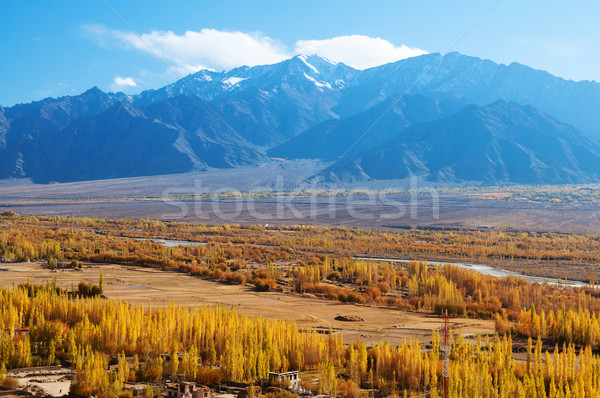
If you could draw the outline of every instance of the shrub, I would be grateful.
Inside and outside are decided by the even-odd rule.
[[[386,282],[380,282],[377,284],[377,288],[381,291],[381,293],[385,294],[389,293],[390,289],[390,287],[388,283]]]
[[[274,280],[270,279],[255,278],[254,280],[254,284],[256,288],[257,291],[262,292],[268,291],[275,288],[277,284]]]
[[[234,272],[227,274],[226,279],[227,282],[234,284],[244,284],[246,280],[245,276],[241,274],[238,272]]]
[[[246,264],[244,260],[242,259],[235,261],[232,262],[232,268],[238,271],[244,268],[245,268]]]
[[[307,262],[308,265],[319,265],[321,264],[321,260],[317,257],[313,256],[312,257],[311,256]]]
[[[51,258],[49,259],[48,260],[48,264],[49,268],[53,269],[56,268],[58,264],[56,259],[55,258]]]
[[[70,395],[72,395],[82,397],[90,397],[92,394],[91,388],[85,384],[76,384],[72,383],[70,389]]]
[[[295,398],[299,396],[287,390],[283,390],[285,391],[271,392],[267,393],[263,396],[266,398]]]
[[[10,377],[5,377],[0,383],[0,388],[7,390],[13,390],[19,388],[19,382],[16,378]]]
[[[352,380],[339,379],[337,385],[337,394],[342,397],[353,398],[358,398],[362,396],[362,393],[360,387],[357,383]]]
[[[442,314],[447,310],[450,315],[464,316],[466,313],[466,305],[463,303],[435,303],[433,310],[435,314]]]
[[[118,398],[133,398],[133,391],[131,390],[123,390],[118,394]]]
[[[266,270],[264,269],[259,269],[252,274],[254,274],[254,278],[265,279],[269,278],[268,277],[268,274]]]
[[[376,287],[368,286],[366,289],[366,293],[370,296],[372,300],[377,301],[381,296],[381,291]]]
[[[218,269],[216,269],[212,271],[211,276],[212,279],[221,280],[223,280],[225,276],[225,274],[222,270]]]
[[[310,293],[315,291],[315,286],[313,283],[307,282],[302,282],[300,286],[299,292],[305,292]]]
[[[332,281],[337,281],[341,279],[342,277],[339,271],[334,271],[327,275],[327,279],[331,280]]]
[[[78,285],[78,292],[80,295],[87,296],[97,296],[102,294],[102,290],[99,286],[92,283],[86,283],[82,281]]]
[[[270,380],[269,385],[273,387],[276,387],[284,389],[289,389],[290,387],[290,380],[286,378],[281,378],[283,379],[276,379]]]
[[[359,303],[363,303],[366,301],[363,296],[357,293],[353,292],[351,293],[349,293],[347,299],[348,302]]]
[[[223,371],[219,368],[214,369],[209,367],[203,366],[199,366],[196,378],[196,382],[203,385],[208,385],[220,383],[224,378]]]

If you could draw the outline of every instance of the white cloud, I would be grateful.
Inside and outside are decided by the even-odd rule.
[[[197,72],[201,70],[204,70],[215,71],[215,69],[201,64],[185,64],[181,65],[176,65],[170,66],[170,70],[171,69],[177,74],[181,76],[183,76]]]
[[[189,31],[179,35],[171,31],[154,31],[140,35],[107,28],[102,25],[87,25],[82,28],[98,45],[106,48],[115,47],[134,49],[160,57],[174,71],[180,75],[184,75],[204,69],[217,70],[227,70],[244,65],[251,66],[276,63],[289,58],[296,54],[319,55],[338,62],[343,62],[352,67],[363,69],[427,53],[426,51],[404,45],[397,46],[384,39],[360,35],[341,36],[323,40],[301,40],[296,42],[293,51],[278,41],[259,33],[247,33],[236,31],[227,32],[214,29],[203,29],[199,32]]]
[[[426,51],[416,48],[411,48],[405,45],[397,46],[384,39],[371,37],[362,35],[351,35],[347,36],[342,36],[321,40],[301,40],[296,42],[295,49],[296,53],[308,54],[310,55],[315,54],[329,59],[333,61],[341,62],[358,69],[364,69],[427,53]]]
[[[199,32],[187,31],[180,36],[170,31],[154,31],[138,36],[132,33],[108,29],[100,25],[89,25],[84,27],[85,31],[101,46],[106,46],[115,41],[122,46],[136,49],[159,57],[169,64],[177,66],[179,71],[191,72],[206,68],[221,70],[229,69],[243,65],[252,66],[256,65],[276,63],[292,56],[280,42],[258,33],[228,32],[211,29],[203,29]]]
[[[137,86],[137,85],[133,78],[129,77],[119,77],[119,76],[114,79],[114,83],[118,86],[123,87],[133,87]]]

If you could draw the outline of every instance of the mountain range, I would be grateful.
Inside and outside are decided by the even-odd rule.
[[[77,181],[178,173],[264,164],[271,159],[321,159],[325,165],[313,178],[328,183],[374,180],[395,180],[417,175],[433,182],[487,184],[512,183],[535,184],[582,183],[600,181],[600,102],[600,83],[570,81],[515,63],[508,66],[456,53],[428,54],[360,71],[316,56],[300,55],[273,65],[242,67],[223,72],[201,70],[164,87],[131,96],[120,93],[105,93],[95,87],[79,95],[44,100],[0,108],[0,179],[29,178],[38,183]]]

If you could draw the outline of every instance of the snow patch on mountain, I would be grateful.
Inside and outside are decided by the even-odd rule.
[[[327,82],[320,82],[305,73],[304,74],[305,78],[306,78],[314,83],[315,85],[316,86],[320,88],[322,87],[326,87],[330,89],[332,89],[331,85]]]
[[[300,55],[299,58],[301,60],[316,74],[319,74],[319,71],[311,64],[307,61],[307,56],[305,55]]]
[[[198,81],[203,81],[208,82],[212,81],[212,77],[205,72],[206,71],[202,71],[202,74],[198,76],[195,77],[195,80]]]
[[[238,84],[243,81],[247,79],[247,78],[234,77],[230,77],[224,80],[223,79],[223,83],[228,86],[233,86]]]
[[[338,63],[339,62],[335,62],[331,60],[326,57],[322,56],[319,56],[321,59],[333,65],[337,65]]]

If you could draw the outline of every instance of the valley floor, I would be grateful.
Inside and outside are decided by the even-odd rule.
[[[437,200],[428,195],[413,197],[409,194],[389,195],[384,198],[365,195],[285,199],[259,198],[248,200],[204,200],[200,202],[182,201],[165,202],[159,199],[85,200],[35,199],[19,200],[6,198],[5,193],[0,189],[0,211],[10,210],[24,214],[111,218],[176,220],[210,224],[284,224],[289,225],[306,224],[385,229],[481,229],[589,234],[600,230],[600,206],[596,204],[558,205],[548,203],[514,202],[499,200],[476,199],[455,195],[442,195]]]
[[[133,304],[151,305],[155,308],[172,304],[190,306],[206,305],[231,307],[244,314],[272,319],[294,319],[299,326],[327,331],[331,328],[342,333],[346,342],[361,340],[370,347],[381,341],[386,341],[393,345],[401,344],[404,339],[417,336],[424,344],[430,343],[432,330],[440,330],[441,322],[438,316],[427,314],[373,306],[349,304],[303,296],[274,292],[256,292],[253,286],[231,285],[208,281],[184,274],[139,267],[112,265],[86,265],[82,271],[69,270],[53,272],[39,263],[19,263],[15,264],[0,264],[0,285],[8,287],[30,280],[33,284],[41,284],[56,277],[58,287],[68,289],[82,281],[97,282],[102,269],[105,283],[104,293],[108,298],[125,300]],[[489,320],[453,318],[450,326],[468,338],[495,333],[494,322]],[[365,321],[349,322],[334,320],[339,315],[356,315]]]
[[[423,181],[390,180],[328,185],[311,183],[310,177],[325,166],[322,162],[306,160],[289,161],[277,160],[263,166],[182,174],[55,184],[42,185],[23,180],[0,180],[0,211],[12,210],[23,214],[102,217],[111,218],[177,220],[210,224],[307,224],[385,229],[481,229],[592,234],[600,230],[600,205],[592,188],[554,187],[510,187],[497,189],[430,187]],[[379,194],[380,190],[401,192],[409,188],[421,189],[421,194]],[[587,195],[584,201],[572,200],[575,196],[570,190]],[[211,199],[211,195],[219,195],[219,199]],[[531,201],[529,197],[542,200]],[[284,192],[280,197],[276,192]]]

